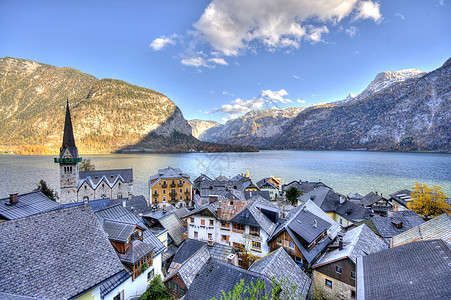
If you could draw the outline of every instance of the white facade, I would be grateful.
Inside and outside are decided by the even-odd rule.
[[[128,299],[133,296],[140,296],[145,292],[153,277],[159,275],[163,278],[161,267],[162,263],[162,253],[153,258],[153,265],[148,268],[144,273],[142,273],[136,278],[132,282],[132,277],[129,278],[105,296],[103,299],[108,300],[113,300],[118,294],[123,293],[123,297],[120,299]],[[153,271],[153,276],[151,275]]]
[[[264,230],[260,228],[258,236],[250,234],[250,226],[246,225],[244,227],[244,231],[236,232],[232,227],[232,223],[220,221],[213,217],[195,215],[187,218],[187,230],[188,238],[204,241],[211,241],[226,245],[234,246],[234,243],[241,244],[245,246],[248,252],[256,256],[262,257],[266,255],[271,251],[267,243],[268,235]],[[260,249],[254,246],[260,243]]]

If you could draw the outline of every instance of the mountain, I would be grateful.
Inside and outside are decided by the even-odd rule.
[[[265,147],[274,139],[280,136],[285,129],[290,123],[290,121],[306,108],[291,107],[290,108],[258,110],[251,111],[242,117],[227,121],[226,124],[213,127],[204,131],[199,137],[200,140],[210,142],[238,145],[245,145],[257,147]]]
[[[215,121],[214,121],[194,119],[192,120],[188,120],[188,124],[191,126],[192,130],[192,135],[197,138],[205,131],[211,128],[216,127],[221,125],[221,124]]]
[[[335,150],[346,149],[388,150],[403,151],[451,151],[450,141],[451,91],[451,58],[444,65],[436,70],[426,74],[418,73],[414,76],[407,76],[406,80],[384,85],[383,75],[379,74],[367,90],[376,91],[356,100],[345,103],[332,103],[307,109],[299,114],[279,137],[268,146],[273,149],[331,149]]]
[[[44,154],[57,152],[61,144],[65,112],[65,103],[68,98],[70,104],[76,142],[80,152],[144,151],[151,148],[153,152],[199,151],[240,151],[247,148],[239,147],[235,150],[229,146],[213,145],[201,142],[192,136],[192,130],[179,108],[166,96],[156,91],[130,84],[120,80],[108,79],[98,79],[92,76],[70,68],[60,68],[23,59],[6,57],[0,59],[0,129],[0,148],[13,150],[17,153],[29,153]],[[152,147],[147,147],[150,143]]]

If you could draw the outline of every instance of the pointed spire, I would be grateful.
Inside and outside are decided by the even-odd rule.
[[[65,120],[64,131],[62,147],[76,147],[75,144],[74,136],[73,131],[71,119],[69,105],[68,99],[67,98],[67,103]]]

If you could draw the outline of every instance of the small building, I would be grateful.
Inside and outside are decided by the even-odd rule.
[[[451,245],[451,215],[447,213],[443,213],[443,214],[410,229],[393,237],[391,241],[391,247],[397,247],[409,243],[416,241],[436,239],[440,239],[447,243]]]
[[[45,195],[39,191],[35,191],[28,193],[19,195],[17,194],[12,194],[7,198],[0,199],[0,222],[5,221],[12,220],[46,212],[62,208],[62,205],[52,200]]]
[[[282,185],[282,193],[285,195],[286,192],[289,188],[294,187],[302,194],[308,193],[309,192],[320,186],[327,187],[324,183],[320,182],[314,182],[304,181],[298,180],[300,181],[293,181]]]
[[[366,255],[380,251],[389,248],[386,244],[364,224],[345,233],[343,237],[338,239],[338,244],[332,245],[329,249],[313,266],[313,278],[315,295],[324,294],[331,298],[352,299],[356,299],[356,264],[357,258]]]
[[[451,250],[449,246],[441,240],[430,240],[413,242],[357,258],[357,300],[376,300],[395,299],[400,300],[423,299],[449,299],[451,294],[451,268],[450,264]]]
[[[166,207],[171,204],[177,207],[185,206],[186,207],[192,207],[193,205],[192,201],[193,187],[188,174],[182,172],[179,168],[168,167],[164,169],[159,169],[157,174],[151,176],[148,183],[149,187],[149,205],[156,206],[161,209]]]
[[[379,195],[377,192],[370,192],[361,199],[361,203],[363,207],[367,208],[372,210],[373,213],[383,216],[385,216],[389,213],[387,212],[393,209],[392,208],[390,201],[382,196],[382,194]]]
[[[375,216],[362,222],[356,223],[357,226],[363,223],[368,226],[371,230],[383,239],[387,245],[390,245],[392,238],[412,228],[424,223],[425,221],[414,212],[409,210],[401,211],[393,212],[393,215],[384,217],[380,216]]]
[[[272,252],[282,246],[292,258],[306,270],[311,267],[326,249],[331,242],[337,235],[341,226],[337,223],[312,201],[309,200],[303,204],[292,209],[285,222],[280,224],[268,240],[268,244]]]
[[[0,291],[2,299],[84,299],[102,299],[101,286],[105,283],[123,273],[124,268],[103,230],[101,222],[96,218],[89,205],[82,205],[69,208],[56,210],[0,223],[0,247],[2,253],[0,263]]]
[[[142,217],[147,225],[151,231],[158,231],[162,229],[168,230],[168,234],[170,238],[171,242],[168,242],[168,246],[172,243],[178,247],[182,244],[184,240],[184,236],[186,229],[183,225],[182,221],[177,217],[174,211],[168,212],[164,209],[162,210],[157,210],[153,212],[143,215]]]
[[[277,200],[280,196],[279,197],[280,189],[280,182],[277,178],[271,177],[269,178],[265,178],[257,182],[257,187],[262,191],[268,191],[270,195],[272,201],[273,201]]]

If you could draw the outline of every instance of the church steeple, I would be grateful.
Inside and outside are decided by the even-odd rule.
[[[67,98],[67,101],[65,121],[63,140],[62,147],[76,147],[74,137],[72,125],[70,113],[69,103]]]

